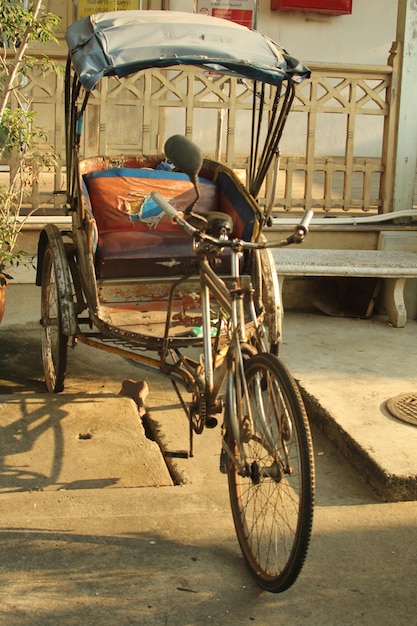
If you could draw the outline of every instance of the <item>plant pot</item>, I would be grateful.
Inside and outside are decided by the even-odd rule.
[[[6,287],[6,285],[0,284],[0,322],[1,324],[3,318],[5,307]]]

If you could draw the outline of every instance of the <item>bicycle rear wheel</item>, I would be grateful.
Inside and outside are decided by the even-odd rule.
[[[281,592],[289,588],[297,579],[306,557],[312,528],[314,493],[314,467],[312,441],[306,412],[296,383],[282,362],[273,354],[259,354],[245,361],[245,372],[248,397],[235,398],[234,402],[240,402],[245,424],[240,425],[240,437],[245,459],[245,469],[239,469],[231,459],[228,464],[228,479],[231,507],[237,536],[242,552],[252,574],[261,587],[272,592]],[[227,444],[236,457],[240,458],[239,447],[233,437],[226,412]],[[227,407],[227,412],[233,409],[237,407]]]
[[[277,273],[273,257],[270,249],[265,248],[253,251],[251,269],[251,275],[256,296],[255,301],[258,313],[263,309],[263,318],[262,323],[266,347],[258,346],[258,352],[266,351],[278,356],[282,335],[282,305]],[[265,237],[261,234],[261,241],[266,241]],[[255,335],[252,342],[257,343]]]

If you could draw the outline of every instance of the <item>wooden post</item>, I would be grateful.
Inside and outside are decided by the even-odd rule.
[[[393,211],[412,209],[413,204],[413,196],[417,162],[417,117],[415,113],[417,98],[417,40],[415,36],[417,25],[417,0],[398,0],[397,29],[397,41],[402,43],[402,56],[398,78],[399,88],[396,95],[399,99],[398,110],[398,130],[396,144],[393,204]]]

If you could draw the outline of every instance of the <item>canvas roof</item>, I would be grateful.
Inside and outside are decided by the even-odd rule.
[[[234,75],[278,85],[284,80],[299,82],[310,75],[308,68],[267,37],[258,32],[223,19],[198,14],[169,11],[146,11],[138,10],[102,13],[83,18],[72,24],[67,30],[66,37],[73,66],[83,86],[89,90],[93,90],[103,76],[126,76],[138,71],[152,67],[170,67],[178,65],[195,65],[205,70]]]

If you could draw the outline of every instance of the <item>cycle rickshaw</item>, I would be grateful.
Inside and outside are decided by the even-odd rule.
[[[110,351],[170,377],[190,425],[190,448],[193,434],[221,425],[220,470],[227,474],[233,519],[243,555],[256,581],[268,591],[281,592],[294,583],[304,563],[311,533],[314,492],[314,473],[311,437],[306,414],[297,385],[277,355],[280,333],[279,289],[270,247],[302,242],[312,215],[308,214],[287,240],[271,243],[262,235],[271,211],[255,200],[274,159],[297,83],[310,75],[308,69],[263,35],[224,20],[200,15],[161,11],[123,11],[96,15],[76,21],[67,31],[69,54],[65,79],[67,210],[72,216],[72,230],[62,231],[49,223],[41,233],[38,249],[37,284],[41,286],[42,355],[47,389],[53,393],[63,391],[68,347],[80,342]],[[149,68],[172,68],[180,65],[197,67],[214,81],[219,76],[237,77],[253,95],[248,189],[227,165],[204,157],[199,147],[182,135],[169,136],[162,149],[152,154],[82,157],[79,149],[91,91],[110,76],[118,80]],[[273,98],[264,127],[263,110],[267,91]]]

